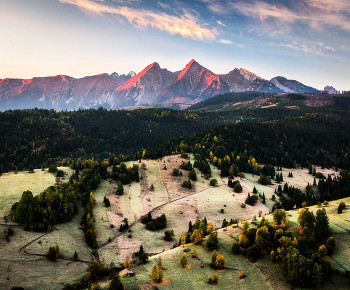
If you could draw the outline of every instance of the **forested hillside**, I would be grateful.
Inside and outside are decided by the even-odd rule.
[[[134,154],[129,158],[138,159],[144,148],[149,157],[156,157],[179,150],[178,141],[186,137],[189,144],[202,143],[208,149],[215,145],[208,136],[221,136],[222,143],[216,143],[222,152],[240,152],[249,155],[253,154],[260,162],[292,166],[295,162],[306,166],[309,162],[326,166],[337,165],[341,167],[349,166],[348,158],[349,146],[349,114],[347,106],[340,106],[304,107],[297,110],[279,106],[264,108],[245,108],[204,112],[194,111],[179,111],[167,109],[155,109],[108,111],[102,108],[97,110],[92,109],[69,112],[64,111],[58,112],[51,110],[17,110],[0,113],[0,172],[37,168],[43,163],[53,164],[59,160],[75,159],[80,157],[101,160],[112,154]],[[213,129],[207,133],[196,135],[209,129]],[[215,129],[223,125],[228,126]]]

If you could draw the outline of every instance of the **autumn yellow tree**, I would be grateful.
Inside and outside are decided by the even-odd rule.
[[[126,258],[124,261],[124,267],[127,269],[130,265],[130,259],[131,258],[127,257]]]
[[[156,265],[153,267],[152,274],[152,281],[156,283],[160,283],[162,280],[164,276],[164,272],[162,268],[158,265]]]

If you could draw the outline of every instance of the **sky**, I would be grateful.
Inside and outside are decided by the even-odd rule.
[[[339,90],[350,90],[350,0],[191,0],[0,0],[0,78],[26,78],[64,74],[76,77],[105,73],[117,72],[121,74],[131,71],[139,72],[149,64],[155,61],[162,67],[174,71],[180,71],[192,58],[218,75],[227,73],[237,67],[246,69],[266,79],[281,76],[297,80],[321,90],[328,84]]]

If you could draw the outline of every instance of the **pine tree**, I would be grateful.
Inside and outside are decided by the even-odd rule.
[[[190,220],[189,224],[189,228],[188,233],[192,232],[193,230],[192,222]]]
[[[255,194],[257,194],[257,190],[255,186],[254,185],[253,192]]]
[[[264,205],[266,202],[266,200],[264,192],[263,191],[262,202]]]

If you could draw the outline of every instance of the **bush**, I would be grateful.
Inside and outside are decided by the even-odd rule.
[[[246,204],[250,204],[248,205],[254,206],[258,200],[258,196],[255,194],[254,193],[251,197],[249,193],[245,202]]]
[[[57,170],[56,177],[64,177],[64,171],[62,170]]]
[[[192,189],[192,185],[190,181],[191,180],[185,180],[184,182],[183,180],[182,187],[189,189]]]
[[[213,273],[215,274],[211,277],[209,279],[208,283],[212,285],[214,285],[218,284],[219,277],[218,273]]]
[[[193,181],[196,181],[197,179],[196,171],[193,169],[192,169],[189,174],[189,178]]]
[[[271,184],[271,180],[270,177],[264,176],[266,175],[261,175],[258,181],[259,183],[263,185],[267,185]]]
[[[322,204],[324,206],[328,206],[329,204],[329,202],[325,200]]]
[[[176,168],[174,168],[172,172],[172,175],[175,176],[180,176],[180,170]]]
[[[237,182],[234,187],[234,192],[239,193],[241,193],[243,189],[240,183],[241,182]]]
[[[346,206],[345,202],[340,202],[338,208],[338,214],[342,213],[342,212],[346,207]]]
[[[246,275],[245,271],[240,271],[239,274],[239,278],[242,279],[246,277]]]
[[[186,254],[183,254],[180,260],[180,263],[183,268],[185,268],[187,265],[187,261],[188,263]]]
[[[167,241],[172,241],[174,236],[174,231],[172,230],[166,230],[164,236],[164,240]]]
[[[240,254],[240,246],[238,242],[234,242],[232,246],[232,253],[236,255]]]
[[[210,182],[210,186],[216,186],[218,183],[217,179],[211,179]]]
[[[143,264],[147,263],[147,262],[149,258],[147,253],[143,253],[139,255],[138,258],[140,263]]]

